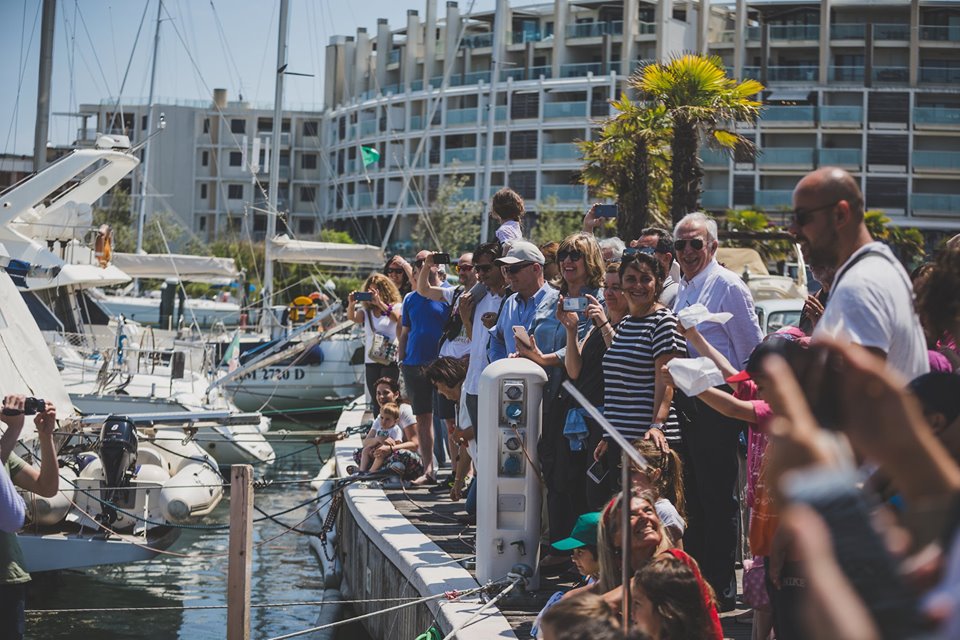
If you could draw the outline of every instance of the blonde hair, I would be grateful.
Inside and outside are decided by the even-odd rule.
[[[561,242],[557,250],[558,255],[562,250],[577,250],[582,253],[586,272],[587,286],[598,289],[603,287],[606,269],[606,265],[596,238],[591,234],[579,232],[567,237]],[[561,277],[560,291],[562,295],[566,296],[568,292],[567,287],[567,282]]]
[[[372,288],[377,290],[382,301],[386,304],[398,304],[402,299],[399,290],[389,277],[380,273],[374,273],[367,278],[362,287],[363,292]],[[372,303],[366,302],[362,303],[365,309],[371,309]]]
[[[380,415],[392,418],[396,420],[400,415],[400,411],[398,405],[394,403],[387,403],[382,405],[380,409]]]
[[[623,501],[623,495],[622,491],[608,503],[603,510],[598,528],[597,554],[600,571],[598,583],[598,589],[600,593],[606,593],[622,584],[621,565],[621,556],[620,551],[615,545],[619,540],[617,529],[620,519],[619,511]],[[657,522],[657,528],[661,539],[651,558],[674,546],[665,527],[658,517]],[[651,491],[634,491],[630,492],[633,498],[637,498],[646,502],[655,509],[656,497]]]
[[[658,498],[662,497],[670,501],[674,506],[682,518],[686,519],[685,510],[685,492],[683,478],[682,462],[676,450],[670,449],[667,453],[663,453],[653,440],[638,439],[632,443],[635,449],[641,454],[648,464],[651,470],[660,470],[660,476],[656,483],[651,482],[655,487]],[[650,480],[649,473],[638,469],[634,465],[634,473],[641,473]]]

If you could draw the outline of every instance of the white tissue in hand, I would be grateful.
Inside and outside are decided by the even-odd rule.
[[[667,363],[667,367],[674,381],[676,387],[688,396],[696,396],[708,389],[726,383],[723,375],[713,361],[706,357],[696,358],[674,358]]]
[[[711,313],[703,304],[698,303],[685,308],[678,312],[678,317],[684,328],[691,328],[705,322],[715,322],[719,324],[724,324],[732,318],[732,313],[724,312]]]

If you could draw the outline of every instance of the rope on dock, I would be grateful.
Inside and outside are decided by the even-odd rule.
[[[508,574],[508,576],[513,578],[511,583],[503,590],[495,596],[474,613],[465,621],[455,627],[450,633],[445,636],[443,640],[450,640],[455,637],[458,632],[470,624],[476,619],[485,611],[494,605],[498,601],[505,596],[517,586],[517,584],[526,580],[524,576],[516,574]]]
[[[144,612],[178,611],[197,610],[214,610],[227,609],[228,605],[187,605],[175,606],[164,605],[145,607],[78,608],[62,609],[35,609],[24,611],[28,615],[91,613]],[[271,603],[250,604],[250,608],[283,608],[301,606],[320,606],[333,603],[340,604],[369,604],[385,602],[412,601],[418,599],[414,598],[391,597],[392,598],[353,600],[319,601],[298,601]]]

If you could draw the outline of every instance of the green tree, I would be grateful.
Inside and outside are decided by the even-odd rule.
[[[322,229],[317,236],[319,241],[326,242],[348,244],[356,244],[353,238],[348,232],[331,229]]]
[[[552,241],[559,241],[581,229],[583,215],[580,211],[558,210],[557,205],[557,200],[556,196],[550,196],[540,207],[536,214],[536,221],[530,233],[531,242],[540,245]]]
[[[924,239],[922,234],[917,228],[900,227],[892,224],[891,220],[881,211],[868,209],[865,213],[865,223],[874,239],[881,241],[890,246],[893,251],[908,269],[916,266],[925,256]]]
[[[728,77],[721,59],[715,56],[685,54],[674,57],[664,63],[652,63],[637,71],[630,79],[631,86],[648,99],[651,104],[664,107],[672,124],[671,149],[671,177],[672,181],[671,214],[674,224],[688,213],[699,210],[703,172],[699,154],[701,139],[707,138],[712,145],[731,151],[738,149],[754,151],[753,143],[734,130],[735,121],[754,122],[759,114],[761,103],[751,97],[763,90],[763,85],[753,80],[737,81]]]
[[[724,246],[735,247],[753,248],[761,255],[766,262],[778,261],[791,255],[793,250],[791,241],[782,237],[786,230],[772,224],[766,214],[760,211],[750,210],[728,210],[723,218],[718,221],[722,230],[734,234],[741,232],[755,236],[750,238],[727,237],[723,242]]]
[[[467,177],[455,176],[448,181],[441,184],[432,203],[427,211],[422,212],[411,234],[412,241],[418,249],[431,248],[448,253],[452,256],[458,255],[475,247],[480,236],[480,230],[482,203],[463,199],[463,188],[467,181]]]
[[[598,197],[616,199],[621,208],[620,235],[624,238],[637,238],[650,221],[664,223],[671,182],[668,167],[668,143],[670,130],[665,108],[661,106],[648,107],[633,101],[625,95],[611,103],[617,112],[602,123],[597,139],[578,143],[585,159],[580,181],[592,188]]]

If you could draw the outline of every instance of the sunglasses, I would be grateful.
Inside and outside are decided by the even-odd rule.
[[[405,271],[401,268],[387,268],[385,271],[386,274],[403,274],[404,272]]]
[[[455,272],[459,273],[462,272],[469,272],[474,269],[474,265],[470,264],[466,264],[462,265],[454,265],[453,267]]]
[[[639,254],[650,255],[654,255],[656,252],[654,248],[650,247],[629,247],[624,249],[623,254],[625,256],[634,256]]]
[[[415,260],[414,267],[418,269],[423,267],[424,263],[424,259]]]
[[[565,260],[569,258],[571,261],[576,262],[582,259],[584,254],[578,250],[559,250],[556,256],[557,263],[561,263]]]
[[[843,200],[842,199],[822,206],[804,210],[798,209],[792,211],[794,222],[799,228],[805,226],[811,222],[814,213],[833,207]]]
[[[490,271],[494,268],[495,264],[485,264],[483,265],[476,265],[475,267],[477,271],[482,273],[486,273]]]
[[[527,267],[531,266],[533,263],[527,262],[529,263],[520,263],[504,267],[507,273],[514,275],[518,273]]]
[[[686,247],[688,243],[694,251],[698,251],[702,250],[705,244],[703,239],[699,238],[694,238],[689,240],[679,239],[674,241],[674,247],[676,251],[683,251]]]

